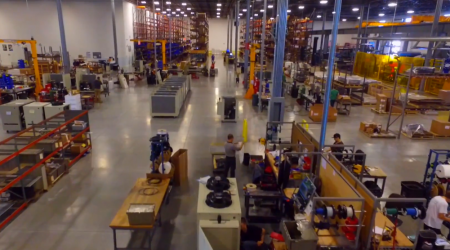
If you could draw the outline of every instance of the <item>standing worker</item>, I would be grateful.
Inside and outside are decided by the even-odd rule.
[[[335,107],[336,100],[337,100],[339,95],[339,91],[335,88],[333,88],[330,93],[330,103],[331,107]]]
[[[336,159],[337,159],[342,162],[343,156],[342,152],[343,154],[344,147],[339,146],[333,147],[333,146],[327,151],[330,152],[330,151],[333,153],[340,153],[335,155]],[[344,145],[343,141],[341,140],[341,136],[339,133],[335,133],[333,136],[333,139],[336,141],[332,144],[335,145]]]
[[[227,138],[227,142],[224,147],[226,159],[225,160],[225,173],[228,178],[228,174],[230,171],[230,178],[235,178],[236,162],[236,152],[241,150],[243,147],[244,143],[242,142],[240,146],[233,142],[235,137],[231,134],[229,134]]]
[[[98,78],[94,81],[95,97],[95,102],[100,103],[102,103],[101,96],[101,90],[102,82],[100,81],[100,77],[96,77]]]
[[[436,196],[430,200],[427,210],[425,219],[423,220],[424,224],[424,229],[427,230],[429,229],[433,231],[437,234],[441,234],[442,236],[441,228],[444,221],[450,222],[450,218],[447,217],[448,211],[447,209],[449,205],[450,201],[450,191],[447,191],[445,196]],[[448,235],[447,238],[448,240]]]

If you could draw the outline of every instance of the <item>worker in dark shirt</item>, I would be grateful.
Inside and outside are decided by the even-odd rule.
[[[228,173],[230,178],[235,178],[236,162],[236,152],[241,150],[243,147],[244,143],[241,143],[241,146],[236,143],[234,143],[234,137],[231,133],[227,137],[227,141],[224,146],[225,156],[225,172],[228,178]]]
[[[342,161],[343,157],[343,153],[344,147],[340,146],[334,147],[333,146],[327,151],[331,151],[333,153],[338,153],[340,154],[335,154],[335,157],[340,161]],[[335,145],[344,145],[343,141],[341,140],[341,136],[339,133],[335,133],[333,136],[333,139],[336,141],[332,144]]]
[[[94,81],[95,98],[95,102],[100,103],[102,103],[101,96],[101,90],[102,82],[100,81],[100,77],[96,77],[98,78]]]
[[[264,244],[265,230],[266,229],[253,225],[248,225],[246,219],[242,217],[241,220],[241,245],[240,249],[243,250],[260,250]]]
[[[298,161],[299,161],[298,157],[294,156],[293,156],[288,160],[286,160],[286,159],[282,161],[279,167],[278,182],[277,180],[278,186],[281,190],[287,188],[289,181],[290,173],[292,168],[298,168]]]

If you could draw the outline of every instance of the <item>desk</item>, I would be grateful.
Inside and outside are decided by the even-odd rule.
[[[375,226],[377,226],[381,228],[383,228],[386,226],[392,228],[394,227],[394,224],[386,217],[380,212],[377,212],[375,220]],[[396,238],[395,238],[397,242],[396,247],[413,247],[413,243],[397,228],[397,233]],[[382,247],[391,247],[393,246],[393,242],[392,240],[388,241],[381,241],[381,237],[382,236],[378,235],[373,236],[378,239],[380,242],[379,246]]]
[[[338,114],[340,114],[349,115],[351,110],[351,106],[352,104],[351,100],[340,99],[336,101],[336,107]]]
[[[146,178],[139,178],[136,182],[134,186],[129,193],[124,202],[119,210],[116,214],[109,226],[113,230],[114,250],[123,249],[128,249],[126,248],[118,248],[117,245],[116,234],[116,230],[140,230],[150,232],[149,245],[151,241],[154,234],[154,225],[130,225],[128,221],[127,211],[131,203],[152,203],[156,205],[155,212],[155,222],[158,221],[161,226],[161,215],[160,211],[162,204],[163,206],[164,201],[168,201],[168,197],[170,193],[171,187],[169,185],[170,179],[163,179],[161,183],[156,185],[148,186]],[[159,192],[152,196],[144,195],[140,193],[142,189],[147,187],[153,187],[158,188]]]
[[[366,166],[364,172],[363,170],[363,174],[359,177],[362,183],[362,179],[373,179],[375,183],[378,183],[378,180],[381,179],[382,181],[382,185],[381,190],[382,194],[384,193],[385,185],[387,177],[386,173],[381,169],[380,168],[370,167]]]
[[[18,94],[25,92],[31,91],[34,90],[34,87],[25,87],[23,88],[6,89],[2,89],[0,93],[5,94],[9,94],[13,96],[14,100],[17,100],[18,98]]]

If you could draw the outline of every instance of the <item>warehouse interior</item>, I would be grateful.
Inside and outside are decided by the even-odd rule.
[[[286,0],[181,1],[103,0],[1,0],[0,5],[0,135],[0,249],[197,249],[201,250],[426,249],[450,249],[450,219],[446,218],[449,208],[446,196],[450,179],[450,69],[449,44],[450,2],[442,0],[327,0],[290,1]],[[434,213],[436,202],[441,202],[440,213]],[[433,217],[440,223],[430,225]]]

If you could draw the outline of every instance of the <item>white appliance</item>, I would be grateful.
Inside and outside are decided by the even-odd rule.
[[[50,103],[46,102],[33,102],[24,106],[23,105],[24,111],[24,116],[27,128],[37,124],[45,120],[44,109],[44,107],[50,105]]]
[[[237,122],[238,116],[239,111],[238,110],[239,104],[237,100],[236,96],[222,96],[217,103],[217,114],[221,116],[221,121],[224,122]]]
[[[237,185],[236,178],[227,178],[230,182],[230,187],[229,191],[231,192],[232,204],[228,207],[219,209],[208,206],[205,201],[208,194],[212,191],[207,188],[205,184],[199,184],[197,215],[198,239],[198,250],[235,250],[240,248],[240,230],[241,208]],[[218,218],[219,214],[221,218],[221,223],[218,222]]]

